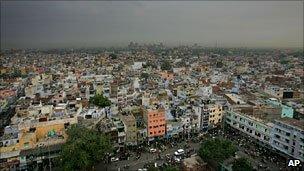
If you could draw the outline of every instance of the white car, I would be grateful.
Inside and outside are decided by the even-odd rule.
[[[115,162],[119,161],[119,158],[115,157],[112,157],[111,160],[111,162]]]
[[[186,152],[182,149],[178,149],[174,154],[177,156],[182,155]]]
[[[155,153],[157,150],[155,148],[151,148],[149,151],[152,153]]]
[[[179,162],[177,163],[181,162],[181,158],[176,156],[174,158],[175,162]]]

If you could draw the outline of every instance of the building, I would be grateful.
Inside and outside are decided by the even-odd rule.
[[[165,109],[164,109],[158,108],[160,109],[147,109],[145,112],[144,117],[147,127],[147,128],[148,137],[151,139],[158,137],[160,138],[164,136],[166,132],[166,124],[165,113]]]
[[[271,98],[265,101],[267,102],[267,103],[273,106],[278,107],[282,109],[281,113],[281,117],[285,118],[283,117],[293,118],[294,116],[294,110],[293,108],[286,105],[284,105],[276,100],[277,99]]]
[[[218,125],[218,124],[222,122],[223,112],[222,106],[218,104],[211,104],[207,105],[207,108],[209,112],[209,127],[214,127]]]
[[[129,114],[130,115],[121,115],[120,117],[124,124],[125,124],[126,138],[126,145],[137,145],[137,130],[135,117],[133,115]]]
[[[244,114],[233,111],[227,111],[226,116],[226,123],[233,128],[238,130],[258,140],[259,141],[269,145],[270,143],[270,133],[272,129],[273,124],[272,123],[268,123],[264,120],[257,117]]]
[[[118,144],[120,145],[124,145],[124,144],[126,140],[125,124],[124,124],[120,118],[112,117],[114,118],[111,118],[114,124],[117,129],[118,134],[117,138],[118,136]]]
[[[286,117],[281,117],[280,111],[274,115],[270,112],[264,113],[260,110],[253,109],[253,113],[244,113],[245,109],[237,111],[233,110],[227,111],[225,118],[225,122],[230,126],[235,129],[248,135],[255,139],[261,143],[273,149],[275,149],[281,153],[303,161],[304,157],[304,121]]]
[[[303,120],[299,120],[288,118],[282,118],[274,121],[273,130],[272,128],[271,137],[271,146],[279,151],[299,160],[304,161],[304,122]]]

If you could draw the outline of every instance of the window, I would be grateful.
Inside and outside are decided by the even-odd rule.
[[[290,133],[288,132],[286,132],[286,136],[290,136]]]
[[[154,132],[150,132],[150,135],[154,134],[152,133]]]
[[[269,137],[265,136],[264,135],[264,140],[267,141],[269,141]]]

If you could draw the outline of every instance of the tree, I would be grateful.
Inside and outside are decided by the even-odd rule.
[[[112,53],[108,56],[112,59],[117,59],[117,55],[113,53]]]
[[[232,168],[233,171],[252,171],[253,169],[253,168],[250,162],[245,158],[240,158],[236,159],[233,163]]]
[[[163,171],[179,171],[179,170],[176,166],[172,166],[170,165],[165,167],[164,167]]]
[[[68,137],[67,142],[63,145],[62,150],[60,156],[60,162],[62,166],[63,170],[85,170],[91,167],[99,162],[104,161],[106,158],[108,153],[112,151],[112,144],[107,136],[101,134],[94,130],[88,130],[90,129],[80,127],[76,125],[72,125],[67,131]]]
[[[208,139],[202,143],[200,148],[199,151],[199,156],[205,161],[210,162],[214,161],[217,165],[220,162],[224,161],[224,160],[229,158],[234,155],[237,150],[237,149],[230,140],[216,138],[214,139]]]
[[[167,60],[165,60],[161,65],[161,69],[164,70],[171,70],[172,68],[172,67],[169,61]]]
[[[147,73],[141,73],[141,76],[140,77],[144,79],[148,79],[149,78],[149,74]]]
[[[96,94],[95,96],[91,97],[89,101],[95,105],[103,108],[111,105],[111,101],[106,97],[102,96],[104,95]]]

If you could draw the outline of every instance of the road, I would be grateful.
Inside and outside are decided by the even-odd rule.
[[[157,153],[153,153],[145,152],[146,153],[142,153],[140,158],[137,160],[135,157],[135,156],[129,158],[129,160],[124,160],[116,162],[114,162],[110,164],[105,167],[104,164],[100,164],[95,167],[97,171],[98,170],[102,170],[115,171],[121,170],[119,171],[130,170],[136,170],[144,168],[144,166],[145,164],[150,162],[153,163],[157,163],[157,165],[160,165],[164,163],[165,161],[164,159],[160,160],[156,158],[158,158],[158,154]],[[165,158],[166,154],[170,154],[170,156],[173,156],[174,152],[181,148],[184,148],[182,144],[178,144],[178,145],[172,148],[168,148],[168,146],[167,145],[167,150],[161,152],[160,155],[161,157]],[[197,151],[199,149],[200,145],[200,143],[189,143],[190,147],[195,149],[193,150]],[[131,166],[129,168],[131,169],[126,169],[122,168],[126,165],[127,165]]]

